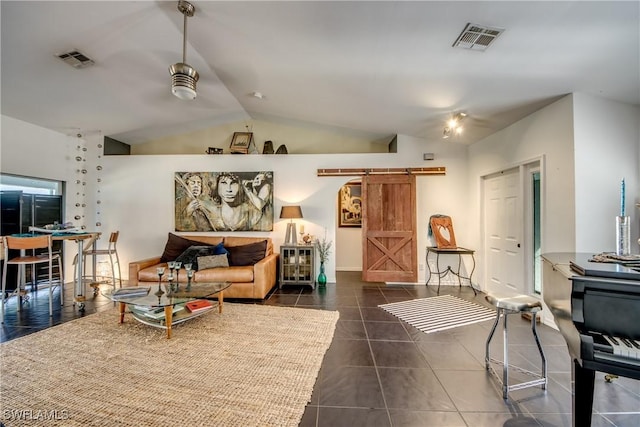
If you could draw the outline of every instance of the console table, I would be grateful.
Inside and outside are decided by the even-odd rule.
[[[426,262],[429,272],[429,276],[426,282],[427,286],[435,274],[438,279],[438,285],[437,294],[439,295],[440,286],[441,282],[441,278],[450,273],[458,277],[459,286],[462,287],[462,279],[468,280],[470,286],[476,295],[478,294],[473,286],[471,278],[475,269],[475,265],[474,250],[461,247],[446,249],[442,249],[435,247],[427,247],[426,258]],[[457,255],[458,259],[458,265],[457,270],[453,270],[449,264],[443,271],[440,268],[439,258],[441,254],[444,255]],[[471,257],[473,264],[471,271],[468,277],[461,275],[462,255],[468,255]],[[433,253],[436,254],[435,271],[432,271],[429,262],[429,255]]]

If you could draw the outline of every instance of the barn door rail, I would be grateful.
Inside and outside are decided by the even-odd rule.
[[[446,175],[446,167],[421,167],[419,168],[352,168],[322,169],[317,169],[317,176],[355,176],[378,175]]]

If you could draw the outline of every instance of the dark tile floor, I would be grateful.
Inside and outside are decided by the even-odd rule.
[[[286,287],[271,294],[264,304],[340,311],[340,316],[331,346],[327,352],[309,404],[301,421],[300,426],[367,426],[414,426],[418,427],[465,426],[482,427],[571,426],[571,408],[570,361],[563,338],[558,332],[544,325],[539,326],[540,338],[548,360],[549,384],[546,391],[534,387],[510,392],[511,400],[505,403],[495,379],[484,368],[484,345],[492,322],[485,322],[430,334],[425,334],[378,308],[380,304],[436,295],[434,287],[416,286],[386,286],[382,283],[366,283],[359,281],[360,273],[339,271],[337,284],[329,284],[326,288],[313,290],[308,287]],[[111,307],[112,303],[101,296],[89,297],[84,314],[72,305],[70,284],[65,291],[66,301],[60,308],[59,291],[55,295],[56,306],[53,318],[48,317],[48,292],[41,291],[24,305],[21,313],[16,311],[15,298],[9,299],[0,335],[0,341],[6,341]],[[605,384],[603,374],[597,373],[593,422],[594,427],[635,427],[640,425],[640,381],[620,378]],[[529,370],[538,370],[539,358],[530,330],[530,322],[511,315],[509,319],[510,355],[512,363]],[[470,288],[442,287],[441,294],[450,294],[485,305],[482,293],[475,297]],[[501,354],[501,341],[499,333],[492,344],[496,357]]]

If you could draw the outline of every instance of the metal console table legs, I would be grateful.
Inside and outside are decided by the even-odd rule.
[[[472,283],[472,276],[476,266],[474,255],[475,251],[467,248],[460,247],[448,249],[443,249],[435,247],[427,247],[426,258],[426,262],[429,273],[429,277],[427,280],[426,285],[428,285],[434,275],[436,275],[438,279],[438,285],[437,294],[439,295],[440,286],[441,282],[441,278],[450,273],[458,277],[459,287],[462,287],[462,279],[468,280],[470,286],[474,292],[474,295],[478,295]],[[440,270],[439,258],[441,254],[448,255],[458,255],[458,266],[455,272],[449,264],[444,270]],[[461,275],[462,257],[464,255],[470,255],[473,263],[471,271],[468,277]],[[434,252],[436,256],[436,270],[432,271],[429,261],[429,255]]]

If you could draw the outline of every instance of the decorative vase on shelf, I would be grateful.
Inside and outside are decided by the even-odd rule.
[[[320,265],[320,272],[317,279],[318,285],[323,287],[326,285],[327,281],[326,275],[325,272],[324,262],[321,262]]]

